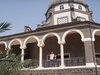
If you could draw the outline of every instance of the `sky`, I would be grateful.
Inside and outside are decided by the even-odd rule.
[[[24,32],[24,26],[29,26],[33,29],[31,30],[35,30],[38,24],[41,24],[42,21],[45,20],[45,14],[51,1],[52,0],[0,0],[0,23],[2,22],[6,22],[11,23],[11,28],[12,26],[11,30],[1,33],[0,32],[0,36],[5,36],[9,35],[16,34]],[[100,0],[85,0],[85,4],[86,3],[88,4],[90,9],[93,13],[93,18],[95,22],[100,23]]]

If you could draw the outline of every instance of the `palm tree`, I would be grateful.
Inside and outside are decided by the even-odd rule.
[[[1,22],[0,25],[0,32],[3,32],[7,30],[10,30],[11,27],[9,26],[12,24],[5,22]]]

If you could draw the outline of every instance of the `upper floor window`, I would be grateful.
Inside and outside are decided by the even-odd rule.
[[[78,5],[78,9],[81,10],[82,10],[82,6],[80,5]]]
[[[60,10],[64,9],[64,5],[60,5]]]

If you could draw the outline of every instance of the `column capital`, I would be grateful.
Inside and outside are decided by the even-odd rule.
[[[24,49],[23,50],[27,48],[25,47],[20,47],[20,49]]]
[[[46,45],[44,44],[39,44],[36,46],[40,47],[44,47]]]
[[[66,43],[64,41],[60,41],[59,43],[58,41],[58,44],[63,45]]]
[[[95,40],[89,37],[90,38],[86,38],[82,39],[83,42],[88,41],[95,41]]]

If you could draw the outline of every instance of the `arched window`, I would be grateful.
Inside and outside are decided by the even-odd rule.
[[[64,6],[62,5],[60,5],[60,10],[64,9]]]
[[[80,5],[78,5],[78,9],[81,10],[82,10],[82,6]]]

